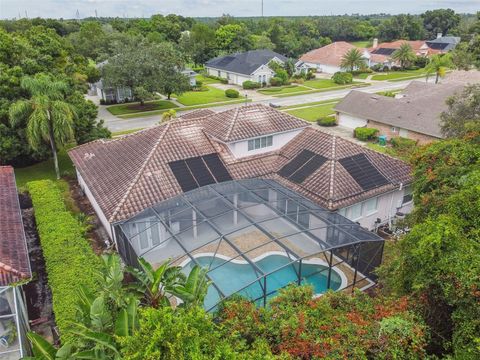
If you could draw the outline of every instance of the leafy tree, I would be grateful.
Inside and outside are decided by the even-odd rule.
[[[399,49],[395,50],[391,56],[393,60],[398,61],[399,61],[402,69],[404,69],[406,65],[407,65],[415,61],[416,57],[415,53],[413,52],[412,47],[407,42],[401,44]]]
[[[215,36],[216,40],[217,48],[229,53],[239,52],[249,50],[252,48],[252,41],[248,30],[245,25],[241,24],[228,24],[220,27],[215,31]]]
[[[350,50],[342,57],[341,62],[341,67],[350,71],[351,72],[358,68],[361,68],[365,66],[365,60],[360,50],[354,48]]]
[[[441,125],[443,135],[447,137],[462,137],[475,130],[480,131],[480,84],[466,86],[462,93],[456,94],[447,100],[448,109],[441,114]]]
[[[73,33],[70,35],[69,39],[78,53],[88,58],[96,60],[107,53],[107,45],[108,47],[107,35],[104,30],[104,29],[100,23],[96,21],[87,21],[81,23],[79,32]]]
[[[206,24],[200,23],[196,23],[192,28],[189,35],[182,37],[183,41],[183,47],[185,52],[190,55],[191,58],[195,65],[203,64],[207,61],[214,57],[216,52],[215,31],[214,29]]]
[[[434,73],[436,76],[435,83],[438,83],[440,77],[444,77],[446,73],[447,69],[453,66],[451,59],[451,54],[436,54],[431,57],[429,62],[425,68],[427,72],[427,75]]]
[[[378,28],[379,37],[385,41],[391,41],[399,39],[410,40],[419,40],[424,39],[425,35],[425,31],[423,27],[423,23],[421,19],[412,15],[406,14],[400,14],[383,21]]]
[[[29,92],[31,96],[30,100],[19,100],[11,106],[9,113],[12,125],[15,126],[20,123],[26,121],[27,138],[30,145],[33,149],[37,149],[42,142],[49,141],[53,157],[57,179],[61,178],[60,177],[57,154],[57,146],[67,144],[73,137],[73,126],[74,112],[71,106],[65,100],[64,95],[67,89],[66,84],[62,82],[53,80],[44,75],[36,78],[24,78],[21,84],[22,88]]]
[[[142,106],[146,103],[144,102],[153,98],[153,97],[152,93],[147,90],[142,86],[138,86],[133,89],[133,91],[134,95],[136,99],[136,100],[140,101],[141,106]]]
[[[276,47],[275,46],[268,36],[264,34],[260,35],[252,35],[252,49],[267,49],[272,50]]]
[[[428,33],[428,38],[434,39],[439,32],[445,35],[449,34],[449,31],[455,28],[459,25],[461,19],[460,15],[456,14],[454,10],[450,9],[437,9],[427,11],[421,15],[423,20],[423,24],[425,29]]]
[[[456,69],[468,71],[475,65],[475,57],[473,53],[469,49],[468,43],[462,41],[451,53],[452,64]]]
[[[161,123],[169,121],[175,118],[176,117],[176,113],[175,109],[169,109],[162,113],[162,118]]]

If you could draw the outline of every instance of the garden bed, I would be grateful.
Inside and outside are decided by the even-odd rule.
[[[177,108],[178,106],[172,102],[167,100],[156,100],[154,101],[145,102],[142,106],[139,102],[108,106],[107,109],[112,115],[120,115],[140,112],[169,109],[173,108]]]

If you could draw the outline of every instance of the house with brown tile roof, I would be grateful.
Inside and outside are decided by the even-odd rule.
[[[366,65],[369,65],[370,55],[366,49],[359,49],[355,46],[345,41],[338,41],[314,50],[309,51],[300,57],[300,61],[307,65],[308,67],[316,69],[318,72],[322,72],[332,74],[339,71],[342,71],[341,65],[342,59],[349,50],[357,49],[363,53]]]
[[[30,280],[32,276],[26,239],[13,168],[9,166],[0,166],[0,358],[13,359],[19,359],[27,355],[25,346],[26,342],[25,331],[28,327],[28,321],[25,317],[24,311],[23,294],[21,284]]]
[[[288,114],[263,105],[249,105],[209,115],[186,119],[181,117],[170,122],[112,140],[99,140],[73,148],[69,154],[77,170],[78,180],[113,239],[115,226],[145,209],[203,184],[231,179],[270,178],[305,196],[331,211],[342,210],[346,215],[370,229],[380,222],[390,221],[398,210],[406,210],[402,201],[406,186],[411,180],[409,166],[401,161],[373,151],[343,139],[326,134],[313,128],[303,121]],[[363,162],[372,174],[360,174],[358,167]],[[299,167],[290,174],[282,168]],[[307,154],[307,158],[299,162],[300,154]],[[369,181],[376,176],[381,182]],[[243,143],[240,151],[235,144]]]
[[[385,135],[389,140],[393,137],[403,137],[415,140],[422,144],[442,138],[440,123],[440,114],[448,109],[446,102],[448,98],[459,92],[464,88],[465,84],[461,82],[453,82],[434,84],[418,81],[413,81],[399,94],[395,98],[358,91],[352,91],[333,108],[336,112],[338,124],[349,128],[364,127],[376,128],[380,130],[379,135]]]

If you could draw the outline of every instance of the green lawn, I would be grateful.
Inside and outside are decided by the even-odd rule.
[[[142,128],[136,128],[134,129],[126,130],[112,133],[112,137],[116,137],[124,135],[127,135],[138,131],[144,129]]]
[[[196,78],[197,81],[201,81],[203,84],[204,85],[220,83],[220,81],[215,79],[206,77],[202,75],[197,75]]]
[[[138,102],[108,106],[107,109],[111,114],[116,115],[121,115],[142,112],[147,111],[164,110],[178,107],[177,105],[167,100],[156,100],[152,101],[145,102],[143,106]]]
[[[365,41],[354,41],[349,43],[355,46],[360,48],[364,48],[372,46],[372,41],[368,40],[363,40]]]
[[[313,106],[305,108],[289,110],[286,112],[292,115],[303,119],[308,121],[313,122],[317,120],[322,117],[330,115],[334,113],[333,108],[336,103],[332,103],[330,104],[326,104]]]
[[[304,82],[304,85],[315,89],[325,89],[339,87],[344,85],[342,85],[336,84],[333,80],[329,79],[317,79],[313,80],[309,80]],[[355,85],[355,82],[351,83]]]
[[[411,78],[415,78],[424,76],[426,73],[424,69],[419,69],[417,70],[399,71],[384,73],[385,74],[380,73],[373,76],[371,80],[395,80]]]
[[[216,88],[207,86],[205,91],[188,91],[177,97],[177,101],[186,106],[195,105],[205,104],[217,102],[222,102],[232,100],[238,100],[226,97],[224,91]]]
[[[282,110],[293,109],[301,107],[308,107],[316,105],[336,103],[343,99],[339,98],[336,98],[336,99],[325,100],[307,103],[302,104],[298,104],[286,106],[282,106],[281,108]]]
[[[368,76],[373,75],[375,74],[373,73],[360,73],[362,74],[354,75],[354,78],[361,79],[366,79]]]
[[[307,91],[310,89],[306,87],[301,85],[290,85],[288,86],[274,87],[262,89],[258,90],[259,93],[267,95],[272,95],[289,94],[298,92]]]
[[[56,181],[56,178],[53,161],[52,159],[26,167],[22,168],[15,168],[15,173],[17,186],[21,191],[25,190],[26,184],[31,181],[38,180],[48,179]],[[70,174],[74,174],[74,169],[73,164],[67,154],[66,150],[63,150],[58,153],[60,172],[62,176],[66,171]]]

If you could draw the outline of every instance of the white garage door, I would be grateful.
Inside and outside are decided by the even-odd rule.
[[[338,121],[339,125],[353,129],[360,127],[366,126],[367,122],[365,119],[363,119],[340,113],[339,116]]]

